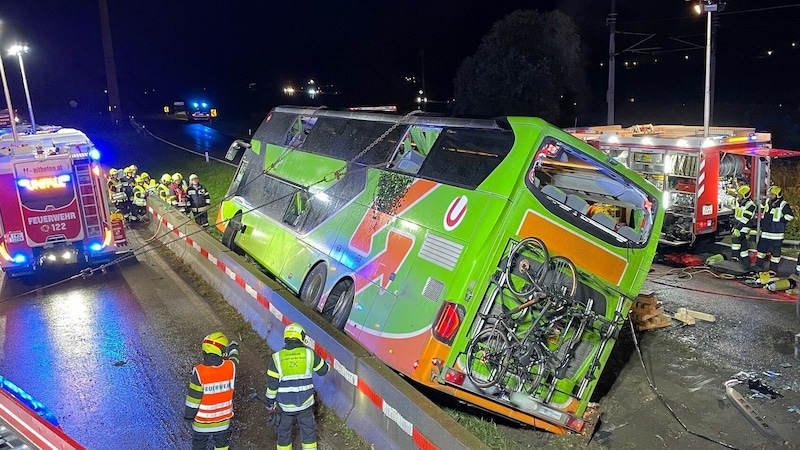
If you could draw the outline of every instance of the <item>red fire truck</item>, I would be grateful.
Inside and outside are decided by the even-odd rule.
[[[662,200],[666,206],[666,213],[661,239],[661,243],[678,246],[695,244],[698,240],[717,239],[730,233],[733,224],[734,191],[739,185],[746,184],[751,187],[752,197],[757,204],[762,204],[770,184],[770,165],[775,158],[800,157],[800,152],[771,148],[771,133],[757,132],[754,128],[734,127],[711,127],[707,138],[702,126],[646,124],[624,128],[618,125],[589,127],[569,129],[572,134],[590,143],[616,160],[642,175],[663,192]]]
[[[0,267],[11,276],[35,273],[37,269],[59,265],[83,263],[95,264],[113,260],[117,254],[128,251],[122,216],[110,211],[103,174],[98,164],[99,152],[85,134],[75,129],[56,127],[45,127],[34,134],[20,134],[15,137],[5,129],[0,129]]]

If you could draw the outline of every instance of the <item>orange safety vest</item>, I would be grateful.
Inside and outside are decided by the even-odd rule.
[[[230,420],[233,416],[233,397],[235,377],[235,364],[230,360],[225,359],[220,366],[208,366],[200,364],[195,367],[203,391],[203,395],[196,415],[193,427],[196,431],[209,432],[223,431],[229,427]]]

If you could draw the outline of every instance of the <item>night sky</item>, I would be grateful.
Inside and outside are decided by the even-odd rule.
[[[157,112],[163,104],[179,99],[204,97],[229,114],[266,110],[278,103],[313,103],[281,96],[284,85],[299,87],[311,78],[332,93],[315,99],[316,104],[343,105],[410,104],[424,77],[428,98],[446,100],[452,97],[452,81],[462,60],[475,52],[481,38],[497,20],[518,9],[562,10],[577,22],[584,42],[591,96],[587,101],[587,120],[598,122],[605,117],[607,74],[608,32],[606,21],[612,1],[481,1],[459,0],[379,2],[373,1],[315,2],[139,0],[135,2],[108,0],[112,37],[124,112]],[[32,49],[24,61],[37,118],[70,110],[71,99],[79,105],[71,111],[91,112],[104,110],[106,81],[97,0],[2,0],[0,11],[0,45],[4,49],[17,42],[27,43]],[[800,60],[800,4],[790,0],[731,0],[719,16],[721,24],[717,42],[716,102],[758,102],[796,108],[800,102],[798,75]],[[658,34],[641,46],[656,47],[657,54],[623,52],[617,58],[617,103],[653,102],[681,104],[703,101],[704,49],[690,49],[683,41],[705,46],[705,16],[695,16],[684,0],[616,0],[619,32]],[[4,57],[14,108],[25,111],[25,100],[16,57]],[[617,37],[617,51],[625,50],[644,36],[620,33]],[[403,81],[406,76],[418,77],[416,86]]]

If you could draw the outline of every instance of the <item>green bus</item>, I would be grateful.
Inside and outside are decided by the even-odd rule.
[[[536,117],[504,117],[493,119],[443,117],[414,112],[405,115],[286,106],[272,109],[249,142],[235,141],[227,155],[245,152],[216,220],[225,246],[252,257],[309,306],[392,368],[416,382],[454,396],[472,406],[555,433],[581,432],[587,404],[625,318],[649,271],[663,220],[660,193],[640,176],[585,143]]]

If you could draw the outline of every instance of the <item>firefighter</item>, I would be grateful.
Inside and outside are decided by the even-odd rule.
[[[156,190],[160,199],[170,205],[174,199],[174,195],[171,190],[170,186],[172,182],[171,175],[166,173],[162,175],[162,176]]]
[[[188,213],[187,208],[187,203],[185,182],[184,181],[181,174],[176,172],[171,177],[170,191],[174,198],[171,203],[180,211],[184,213]]]
[[[108,172],[109,177],[107,183],[110,198],[116,209],[124,215],[126,211],[125,211],[127,196],[123,188],[123,186],[119,176],[119,170],[112,168]]]
[[[748,240],[752,231],[755,227],[756,213],[757,206],[750,197],[751,188],[746,185],[740,185],[736,191],[736,202],[734,206],[734,213],[735,222],[732,233],[731,254],[731,260],[740,262],[746,271],[750,271],[752,267],[749,252]]]
[[[230,425],[233,414],[233,397],[236,373],[239,364],[238,343],[231,341],[221,332],[215,332],[205,337],[202,343],[203,361],[193,368],[186,397],[184,417],[191,425],[193,433],[192,450],[205,450],[209,441],[213,443],[215,450],[229,450],[231,432]]]
[[[135,176],[135,184],[133,188],[133,194],[131,218],[132,221],[141,221],[145,219],[146,215],[147,198],[148,192],[141,176]]]
[[[762,207],[761,232],[760,238],[757,245],[758,269],[762,268],[767,253],[771,254],[768,266],[765,270],[777,272],[781,259],[781,248],[787,223],[794,219],[793,211],[788,203],[783,199],[782,190],[779,186],[771,186],[768,191],[768,195]]]
[[[133,165],[128,166],[127,169],[130,177],[132,181],[134,180],[137,175],[138,171],[138,167],[137,166],[132,164]]]
[[[188,201],[188,206],[197,224],[203,227],[209,226],[207,212],[211,204],[210,195],[204,186],[199,183],[199,177],[195,174],[191,174],[189,177],[189,185],[186,192]]]
[[[292,431],[295,420],[297,420],[300,431],[303,450],[317,449],[316,438],[316,423],[312,407],[315,400],[312,373],[322,376],[328,372],[330,365],[313,350],[304,345],[305,332],[302,326],[293,322],[284,329],[285,346],[280,351],[273,353],[267,373],[267,386],[266,395],[268,412],[274,417],[273,421],[277,437],[277,450],[292,450]]]
[[[157,185],[156,181],[151,178],[147,172],[142,172],[140,176],[141,176],[143,185],[147,191],[148,195],[156,191]]]
[[[123,202],[121,210],[127,222],[132,220],[133,194],[133,187],[135,183],[134,178],[131,177],[131,166],[128,166],[122,169],[123,174],[119,179],[122,190],[125,194],[126,198]]]

